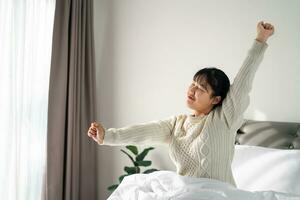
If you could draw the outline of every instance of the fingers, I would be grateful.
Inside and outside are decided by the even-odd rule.
[[[91,125],[88,131],[88,133],[93,134],[91,135],[96,135],[97,131],[99,125],[95,122],[94,122],[92,123],[91,124]]]
[[[264,22],[262,21],[260,21],[257,26],[257,27],[262,28],[264,28]]]
[[[88,130],[88,133],[87,133],[89,137],[96,136],[97,136],[97,130],[98,124],[95,122],[93,122]]]
[[[274,26],[273,25],[269,23],[265,23],[262,21],[261,20],[258,24],[258,27],[261,28],[269,30],[273,30],[274,28]]]
[[[88,132],[89,138],[90,136],[93,140],[99,144],[100,144],[104,141],[102,139],[98,139],[97,135],[93,135],[89,133]]]
[[[103,143],[104,135],[104,130],[105,130],[101,124],[96,122],[93,122],[88,130],[87,135],[93,139],[93,140],[99,144],[102,144]]]
[[[270,23],[266,23],[264,26],[264,28],[268,30],[272,30],[274,28]]]
[[[88,133],[87,133],[89,137],[91,137],[95,136],[96,138],[97,134],[97,130],[95,130],[90,128],[88,131]]]
[[[100,125],[96,122],[94,122],[90,124],[92,125],[90,126],[98,127]]]

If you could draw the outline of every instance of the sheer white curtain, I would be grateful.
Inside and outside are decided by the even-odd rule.
[[[29,200],[36,200],[41,199],[43,177],[46,158],[46,135],[47,115],[48,93],[48,83],[49,79],[53,23],[55,6],[55,0],[0,0],[0,181],[0,199],[7,200],[24,199]]]

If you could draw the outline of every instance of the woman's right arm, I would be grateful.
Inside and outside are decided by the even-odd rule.
[[[102,127],[101,124],[98,128],[97,135],[93,135],[88,132],[88,135],[94,139],[99,145],[107,145],[114,146],[131,145],[164,144],[168,144],[176,121],[176,116],[172,116],[162,120],[152,121],[146,123],[142,123],[128,126],[121,128],[111,128],[107,129]],[[101,127],[105,130],[102,131],[99,127]]]

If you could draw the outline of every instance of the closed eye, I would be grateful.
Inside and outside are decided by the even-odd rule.
[[[204,87],[200,86],[196,85],[198,84],[192,83],[191,86],[196,86],[197,88],[198,89],[202,91],[206,92],[206,90],[202,88]]]

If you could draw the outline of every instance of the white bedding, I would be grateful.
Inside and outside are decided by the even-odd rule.
[[[125,177],[119,186],[111,195],[108,200],[164,200],[181,200],[185,199],[196,200],[224,200],[222,199],[231,200],[300,200],[300,196],[290,194],[271,191],[261,191],[253,192],[237,189],[229,184],[215,180],[203,178],[196,178],[179,175],[171,171],[159,171],[149,174],[135,174]]]
[[[255,146],[239,145],[235,145],[235,153],[232,165],[233,174],[238,188],[241,189],[251,191],[263,191],[270,190],[287,193],[292,193],[300,195],[300,149],[277,149]]]

